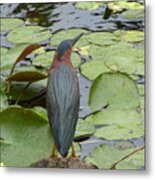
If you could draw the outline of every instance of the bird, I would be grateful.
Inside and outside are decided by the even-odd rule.
[[[56,152],[58,152],[62,157],[66,157],[71,146],[72,151],[71,156],[76,158],[76,156],[73,144],[73,140],[78,119],[78,113],[79,109],[80,97],[79,83],[77,75],[76,70],[73,66],[71,59],[72,48],[75,44],[81,37],[84,34],[82,33],[71,39],[65,40],[60,43],[57,48],[52,62],[48,72],[47,90],[46,95],[46,104],[48,116],[49,121],[51,130],[53,135],[54,141],[52,152],[50,158],[57,157]]]

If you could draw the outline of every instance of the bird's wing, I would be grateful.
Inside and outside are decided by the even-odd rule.
[[[65,65],[61,65],[59,68],[50,73],[48,81],[47,94],[47,107],[49,119],[56,145],[58,149],[62,156],[66,156],[68,152],[68,150],[72,142],[78,117],[79,103],[79,89],[78,80],[75,72],[69,67]]]

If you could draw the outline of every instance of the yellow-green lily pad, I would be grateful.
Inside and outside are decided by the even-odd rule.
[[[91,61],[86,62],[82,64],[80,68],[81,72],[82,75],[91,80],[93,80],[99,75],[102,73],[103,73],[111,71],[104,65],[104,61],[91,60]]]
[[[1,133],[1,138],[3,138],[6,143],[2,143],[1,146],[1,161],[5,163],[3,164],[6,166],[27,167],[34,162],[40,159],[46,158],[50,155],[51,151],[51,145],[53,144],[53,140],[50,129],[49,128],[49,124],[45,116],[45,120],[42,112],[39,107],[39,111],[35,111],[30,109],[25,109],[21,107],[17,106],[10,106],[10,107],[6,109],[0,113]]]
[[[20,19],[16,18],[1,18],[0,21],[0,25],[1,31],[9,31],[17,28],[18,27],[23,25],[24,23],[24,21]]]
[[[100,169],[111,169],[114,167],[115,169],[119,169],[123,168],[124,169],[128,169],[127,167],[129,167],[129,169],[141,169],[143,166],[144,168],[144,151],[141,151],[143,150],[137,152],[132,155],[131,153],[137,150],[134,148],[123,149],[119,149],[114,146],[104,144],[97,147],[95,147],[90,155],[85,158],[86,162],[93,164],[99,168]],[[115,165],[117,163],[118,163],[116,166],[115,168]],[[122,158],[127,157],[124,159]]]
[[[129,9],[131,10],[123,11],[125,12],[121,13],[120,17],[124,19],[130,20],[143,19],[144,19],[144,10],[138,9],[140,10],[136,9],[138,10]]]
[[[60,31],[55,34],[52,35],[51,40],[51,45],[54,46],[58,46],[63,40],[72,39],[78,35],[83,32],[87,32],[86,30],[80,29],[67,29],[69,30],[64,30]],[[87,40],[86,35],[83,35],[75,45],[75,47],[79,47],[79,48],[83,46],[88,44]]]
[[[103,73],[95,79],[91,87],[89,97],[89,106],[94,110],[99,110],[103,108],[104,106],[108,106],[108,108],[113,109],[134,109],[138,108],[140,104],[139,100],[139,96],[137,87],[135,82],[127,75],[123,73]]]
[[[25,26],[15,29],[12,31],[7,35],[7,39],[8,41],[16,44],[27,43],[31,44],[36,43],[37,43],[47,40],[51,37],[51,35],[50,31],[44,28],[45,27],[37,26]]]
[[[76,8],[87,10],[97,9],[98,8],[103,4],[105,3],[103,2],[77,2],[75,5]]]
[[[17,46],[6,51],[5,49],[5,53],[2,53],[1,56],[1,67],[2,71],[4,69],[10,69],[11,71],[11,68],[16,61],[19,56],[24,49],[29,45],[27,44],[21,44],[17,45]]]

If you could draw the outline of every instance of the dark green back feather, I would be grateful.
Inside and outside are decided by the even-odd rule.
[[[47,90],[47,107],[49,119],[53,134],[57,148],[60,153],[63,157],[66,156],[71,145],[74,136],[76,124],[77,123],[79,106],[79,89],[78,80],[75,72],[71,68],[66,65],[61,65],[60,67],[49,74]]]

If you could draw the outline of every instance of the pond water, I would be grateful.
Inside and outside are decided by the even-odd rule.
[[[48,28],[51,32],[52,35],[59,31],[71,28],[80,28],[95,32],[103,31],[112,32],[115,30],[139,30],[144,31],[144,19],[142,18],[131,20],[124,19],[119,15],[123,12],[121,10],[117,13],[113,14],[110,10],[106,4],[99,7],[95,9],[91,9],[85,10],[77,8],[74,2],[68,3],[41,3],[34,4],[36,3],[20,4],[1,4],[1,17],[16,17],[21,18],[25,21],[27,25],[39,25]],[[79,71],[80,93],[81,93],[79,117],[83,118],[87,116],[92,112],[88,106],[88,97],[90,88],[92,81],[82,76]],[[83,153],[81,159],[93,150],[92,149],[100,144],[112,144],[118,141],[109,141],[93,137],[90,137],[89,139],[81,143]],[[1,46],[9,48],[16,46],[6,40],[6,32],[1,32]],[[129,141],[138,147],[144,145],[144,139],[145,138],[142,137],[135,139]],[[49,41],[46,41],[41,44],[47,48],[45,49],[50,50]],[[144,84],[144,77],[140,77],[137,83]],[[89,60],[89,57],[82,57],[84,61]]]

